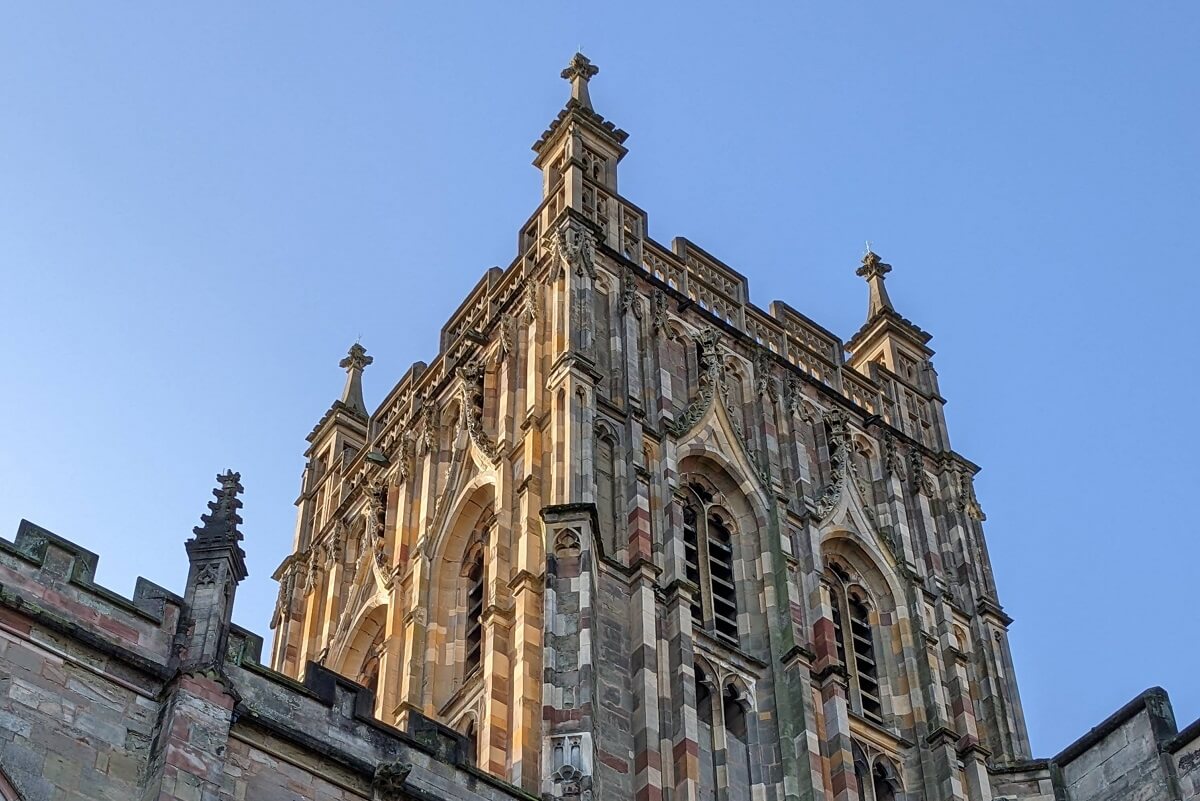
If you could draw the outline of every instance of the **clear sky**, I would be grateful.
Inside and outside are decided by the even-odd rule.
[[[754,302],[784,299],[846,338],[864,321],[867,288],[854,274],[867,239],[894,268],[887,285],[899,310],[931,333],[955,449],[984,467],[977,484],[986,524],[1036,755],[1050,756],[1149,685],[1168,688],[1182,726],[1200,714],[1196,503],[1198,433],[1184,402],[1196,396],[1197,221],[1200,217],[1200,5],[1087,1],[1074,3],[337,3],[5,3],[0,6],[0,296],[3,300],[0,478],[0,534],[11,538],[23,516],[101,553],[100,580],[128,595],[138,574],[180,590],[188,567],[183,547],[222,468],[242,471],[249,579],[239,588],[236,621],[265,635],[277,588],[269,576],[290,547],[306,435],[342,388],[338,361],[358,336],[376,359],[364,377],[368,404],[377,403],[412,361],[434,356],[439,328],[486,268],[513,260],[518,228],[540,200],[529,148],[568,96],[558,73],[578,46],[602,69],[591,88],[597,110],[631,133],[620,175],[622,193],[648,211],[651,236],[663,242],[684,234],[749,276]]]

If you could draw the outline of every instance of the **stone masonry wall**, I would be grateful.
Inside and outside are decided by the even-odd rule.
[[[24,521],[13,543],[0,538],[0,798],[22,801],[244,801],[342,801],[346,799],[508,801],[530,797],[473,767],[460,736],[419,715],[410,716],[408,731],[395,730],[374,720],[372,692],[311,664],[301,684],[258,665],[261,639],[230,625],[231,605],[206,629],[223,647],[213,662],[189,668],[196,655],[187,648],[199,626],[193,616],[204,612],[193,585],[209,585],[212,574],[193,568],[183,599],[142,579],[130,600],[93,583],[97,555]]]
[[[125,799],[138,797],[159,709],[156,699],[160,683],[110,662],[96,652],[38,625],[35,621],[13,610],[0,610],[0,764],[12,785],[26,801],[57,799]]]

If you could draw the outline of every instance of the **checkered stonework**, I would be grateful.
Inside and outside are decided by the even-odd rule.
[[[991,799],[999,767],[1026,763],[1029,747],[1006,638],[1009,621],[998,601],[972,481],[977,467],[951,449],[927,334],[894,311],[883,284],[890,267],[868,252],[859,271],[869,284],[869,320],[847,343],[782,302],[753,306],[744,277],[684,238],[664,247],[647,236],[647,215],[616,192],[625,136],[582,101],[571,101],[535,146],[545,197],[519,234],[519,253],[507,269],[490,269],[442,329],[440,351],[430,364],[416,362],[369,417],[344,398],[312,431],[294,553],[282,566],[273,666],[295,676],[310,658],[377,689],[375,713],[398,724],[417,711],[464,733],[481,768],[544,798],[658,801]]]

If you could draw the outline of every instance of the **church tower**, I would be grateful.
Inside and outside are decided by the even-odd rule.
[[[487,271],[441,330],[439,353],[413,365],[372,412],[362,402],[362,373],[372,359],[356,344],[345,358],[346,388],[310,434],[293,553],[280,565],[272,667],[299,679],[316,662],[373,690],[375,716],[403,730],[416,712],[457,729],[480,770],[542,798],[578,801],[749,801],[755,799],[990,801],[992,768],[1028,758],[1028,743],[1008,647],[1007,618],[997,598],[973,484],[976,466],[951,449],[926,333],[895,311],[883,283],[891,267],[869,250],[857,272],[869,283],[868,319],[847,343],[783,302],[753,306],[745,277],[685,238],[665,246],[649,238],[646,214],[618,192],[618,171],[628,135],[594,110],[589,83],[598,69],[578,53],[561,75],[571,84],[569,100],[532,148],[542,179],[542,202],[521,228],[515,260]]]

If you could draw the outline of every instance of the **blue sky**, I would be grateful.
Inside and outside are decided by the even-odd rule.
[[[1185,407],[1198,391],[1192,329],[1197,291],[1200,9],[1192,3],[798,4],[327,4],[213,2],[200,5],[6,3],[0,7],[0,289],[4,302],[0,533],[11,538],[22,516],[102,553],[100,580],[126,594],[138,575],[181,589],[187,568],[184,546],[221,468],[242,471],[250,577],[239,590],[236,621],[264,633],[276,590],[268,577],[290,546],[305,436],[342,387],[338,359],[358,336],[376,359],[365,378],[368,403],[377,402],[414,360],[432,357],[441,325],[485,269],[513,259],[518,227],[540,200],[529,147],[563,104],[568,88],[557,75],[578,45],[602,68],[591,89],[598,110],[631,133],[620,176],[622,193],[647,211],[653,238],[689,237],[748,276],[756,304],[782,298],[846,338],[864,321],[867,289],[854,274],[866,239],[894,268],[888,287],[899,310],[931,333],[955,449],[984,466],[977,483],[1003,603],[1015,619],[1011,639],[1035,753],[1049,757],[1145,687],[1168,688],[1182,726],[1200,714],[1194,585],[1200,553],[1194,516],[1198,436]]]

